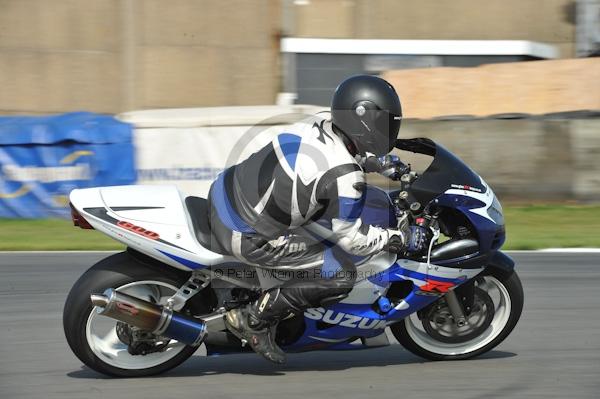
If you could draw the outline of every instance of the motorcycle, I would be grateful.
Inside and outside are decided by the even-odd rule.
[[[361,217],[365,223],[396,228],[401,222],[422,225],[430,234],[429,244],[424,253],[403,258],[384,252],[356,261],[357,278],[352,291],[339,303],[306,310],[303,314],[290,316],[277,324],[276,341],[287,352],[319,350],[355,350],[389,345],[387,326],[399,343],[416,355],[433,360],[453,360],[473,358],[493,349],[505,339],[517,324],[523,307],[523,289],[512,260],[500,250],[505,238],[503,210],[494,193],[481,177],[444,147],[427,138],[397,140],[396,148],[432,157],[432,162],[421,175],[399,162],[394,166],[401,188],[388,192],[371,185],[362,186],[366,199]],[[65,334],[70,348],[81,361],[98,372],[117,377],[138,377],[162,373],[182,363],[204,344],[207,356],[248,351],[248,346],[227,330],[223,319],[227,310],[249,303],[264,289],[280,284],[285,277],[272,270],[240,263],[237,259],[212,251],[206,199],[181,194],[174,186],[124,186],[73,190],[70,196],[73,224],[84,229],[95,229],[126,245],[128,250],[107,257],[87,270],[74,285],[66,301],[63,320]]]

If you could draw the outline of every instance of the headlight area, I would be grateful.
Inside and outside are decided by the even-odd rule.
[[[488,206],[487,212],[489,216],[496,224],[500,225],[504,225],[504,223],[503,210],[501,205],[496,196],[494,194],[494,199],[489,208]]]

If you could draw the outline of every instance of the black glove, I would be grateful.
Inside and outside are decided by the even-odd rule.
[[[418,226],[409,226],[399,232],[401,234],[394,234],[390,236],[388,242],[384,248],[386,250],[392,253],[400,254],[405,253],[416,253],[420,252],[425,248],[427,239],[427,231],[424,227]]]
[[[405,249],[405,245],[404,240],[401,235],[395,234],[390,236],[387,243],[384,247],[383,249],[387,251],[392,253],[399,254],[403,253]]]
[[[379,157],[371,156],[365,159],[364,164],[365,172],[369,173],[374,172],[379,173],[393,180],[399,180],[402,175],[407,172],[407,166],[401,162],[398,156],[392,155],[387,155]]]
[[[426,246],[427,242],[427,229],[421,226],[410,226],[407,230],[410,232],[407,234],[406,253],[418,253],[424,250]]]

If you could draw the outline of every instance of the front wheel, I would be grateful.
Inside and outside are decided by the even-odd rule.
[[[390,327],[395,337],[406,349],[419,356],[432,360],[458,360],[471,358],[489,351],[502,342],[510,333],[516,325],[520,317],[524,301],[523,289],[518,275],[513,271],[506,273],[494,269],[475,278],[474,299],[472,306],[467,315],[467,325],[459,327],[455,323],[443,297],[423,311],[415,313]]]
[[[131,340],[132,334],[136,334],[135,330],[126,324],[98,314],[90,301],[90,293],[101,293],[109,287],[144,300],[163,305],[188,279],[189,275],[166,266],[162,268],[140,262],[125,251],[106,258],[89,269],[75,284],[71,290],[65,304],[63,316],[64,331],[69,345],[76,356],[89,367],[101,373],[118,377],[141,377],[161,373],[177,366],[193,354],[197,348],[186,345],[173,340],[150,337],[132,350]],[[206,291],[201,291],[181,311],[191,314],[209,313],[211,307],[208,301],[201,300]]]

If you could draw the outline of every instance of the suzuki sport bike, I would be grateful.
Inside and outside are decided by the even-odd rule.
[[[277,325],[276,340],[285,352],[321,350],[354,350],[390,345],[386,331],[388,327],[399,343],[412,353],[431,360],[455,360],[475,357],[493,349],[507,337],[518,322],[523,306],[523,291],[512,260],[500,250],[505,240],[503,211],[494,193],[481,177],[445,148],[426,138],[397,140],[396,148],[433,157],[432,162],[421,175],[399,161],[395,167],[401,188],[388,192],[370,185],[361,186],[366,198],[361,218],[368,224],[391,228],[407,222],[425,227],[429,233],[428,247],[420,254],[402,258],[388,252],[382,252],[356,261],[357,277],[352,291],[340,303],[311,309],[283,320]],[[76,226],[96,229],[128,246],[126,251],[109,256],[93,266],[80,277],[68,295],[64,309],[64,330],[71,349],[82,362],[98,372],[117,377],[137,377],[161,373],[179,365],[204,344],[207,356],[248,351],[248,346],[227,330],[223,317],[228,309],[246,305],[257,298],[261,290],[281,284],[285,277],[272,270],[240,263],[237,259],[212,251],[206,199],[183,195],[173,186],[122,186],[74,190],[70,195],[73,221]]]

